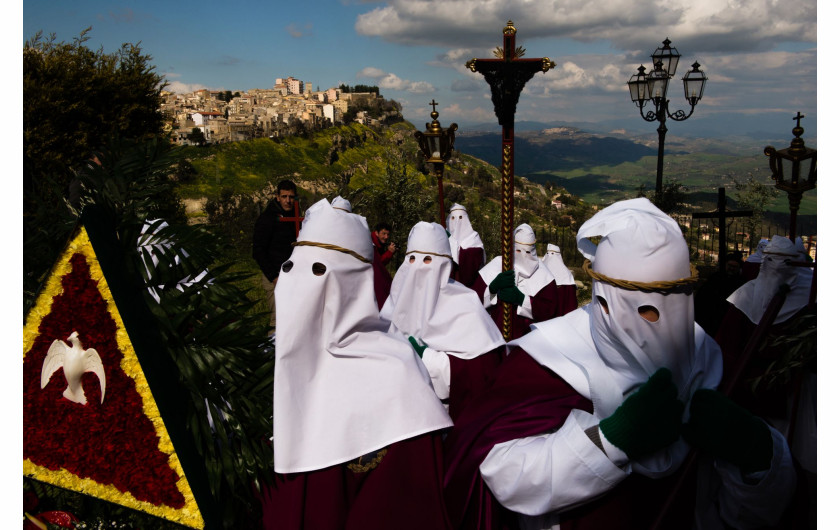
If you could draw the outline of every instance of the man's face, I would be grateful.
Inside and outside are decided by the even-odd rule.
[[[380,230],[376,232],[378,238],[381,244],[387,244],[389,237],[390,233],[389,230],[385,229],[380,229]]]
[[[291,190],[280,190],[277,195],[277,200],[284,211],[288,212],[292,211],[293,207],[294,197],[294,192]]]

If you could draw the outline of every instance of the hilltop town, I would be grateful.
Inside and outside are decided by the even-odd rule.
[[[213,144],[241,141],[262,137],[275,137],[311,129],[319,129],[353,121],[368,125],[377,125],[381,122],[401,118],[399,104],[392,102],[388,105],[375,87],[364,86],[332,88],[324,91],[312,89],[312,82],[305,83],[293,77],[276,78],[273,89],[251,89],[246,92],[216,91],[204,89],[184,94],[163,91],[161,109],[166,119],[165,132],[169,134],[172,142],[180,145]]]

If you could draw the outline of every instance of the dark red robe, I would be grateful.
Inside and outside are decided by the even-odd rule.
[[[440,432],[433,432],[392,444],[376,467],[368,471],[355,472],[348,468],[347,463],[309,472],[275,475],[275,483],[264,489],[261,498],[263,509],[263,527],[267,530],[382,530],[405,529],[411,530],[450,529],[442,493],[443,462]]]
[[[456,529],[485,530],[518,529],[517,515],[500,505],[481,477],[479,467],[492,447],[500,443],[559,429],[574,408],[592,412],[591,402],[579,394],[555,373],[541,366],[523,350],[517,348],[501,363],[493,384],[462,413],[444,442],[445,464],[444,490],[451,524]],[[656,481],[639,475],[631,475],[608,493],[583,505],[564,513],[561,526],[564,530],[647,529],[657,516],[664,500],[674,485],[676,474]],[[690,528],[693,510],[694,478],[692,474],[663,528]]]
[[[449,413],[454,422],[473,398],[482,394],[491,383],[495,374],[496,369],[503,360],[505,353],[505,346],[503,345],[491,351],[469,360],[465,360],[452,355],[448,356],[450,364],[450,382]]]
[[[453,264],[452,271],[450,277],[468,287],[472,287],[479,275],[479,271],[485,264],[483,248],[477,247],[471,248],[459,248],[459,260],[457,265]]]
[[[578,308],[578,305],[576,289],[576,285],[572,284],[568,284],[566,285],[556,285],[557,295],[557,305],[554,316],[556,317],[564,315]]]
[[[558,293],[555,282],[549,282],[534,296],[530,297],[533,318],[528,318],[517,314],[515,310],[513,315],[510,340],[518,338],[530,332],[530,324],[547,320],[554,318],[558,305]],[[503,303],[498,303],[487,309],[496,324],[499,330],[503,332]],[[471,288],[478,294],[480,300],[484,303],[484,296],[487,286],[479,274]]]

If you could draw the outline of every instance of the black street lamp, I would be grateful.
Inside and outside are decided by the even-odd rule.
[[[773,178],[776,182],[775,187],[788,193],[790,213],[790,240],[794,242],[796,235],[796,218],[803,193],[816,187],[817,173],[817,150],[806,146],[801,136],[804,132],[799,121],[806,116],[798,112],[794,119],[798,123],[792,130],[795,137],[788,148],[777,150],[771,146],[765,147],[764,154],[769,157],[769,163]]]
[[[438,181],[438,189],[440,213],[440,222],[445,227],[446,215],[444,209],[442,180],[444,165],[451,155],[455,139],[455,132],[458,127],[454,122],[445,130],[441,128],[438,118],[439,114],[436,110],[437,101],[432,100],[433,111],[431,112],[432,122],[426,124],[426,132],[416,131],[415,136],[427,162],[433,164]]]
[[[707,78],[696,61],[692,66],[692,70],[688,71],[683,78],[685,98],[692,107],[687,115],[682,109],[671,114],[667,95],[670,79],[674,76],[681,56],[676,49],[670,46],[671,41],[666,38],[661,47],[657,48],[651,56],[655,68],[648,74],[645,73],[645,66],[640,66],[637,74],[632,76],[628,82],[631,98],[638,108],[643,119],[649,122],[658,121],[660,124],[657,130],[659,134],[656,186],[655,192],[657,199],[661,198],[662,186],[664,143],[667,130],[665,123],[668,118],[677,121],[684,121],[692,115],[695,107],[702,97]],[[649,100],[655,107],[645,113],[644,108]]]

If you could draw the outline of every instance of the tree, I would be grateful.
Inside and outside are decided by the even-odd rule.
[[[206,139],[203,133],[198,127],[194,127],[191,132],[187,137],[189,141],[200,146],[204,146],[206,143]]]
[[[756,179],[753,175],[749,175],[746,180],[735,180],[735,198],[739,208],[752,210],[753,214],[746,222],[746,227],[749,234],[750,250],[756,244],[760,235],[765,213],[770,205],[779,196],[779,190],[769,183],[763,183]]]
[[[77,183],[76,173],[105,142],[106,138],[119,136],[135,140],[161,135],[164,118],[160,110],[163,77],[155,73],[150,56],[143,54],[138,44],[124,44],[114,53],[106,53],[101,49],[94,51],[85,46],[90,27],[70,42],[57,42],[54,34],[45,39],[40,31],[23,46],[23,195],[24,301],[31,300],[44,274],[50,267],[73,226],[77,213],[68,207],[65,200],[71,182]]]

